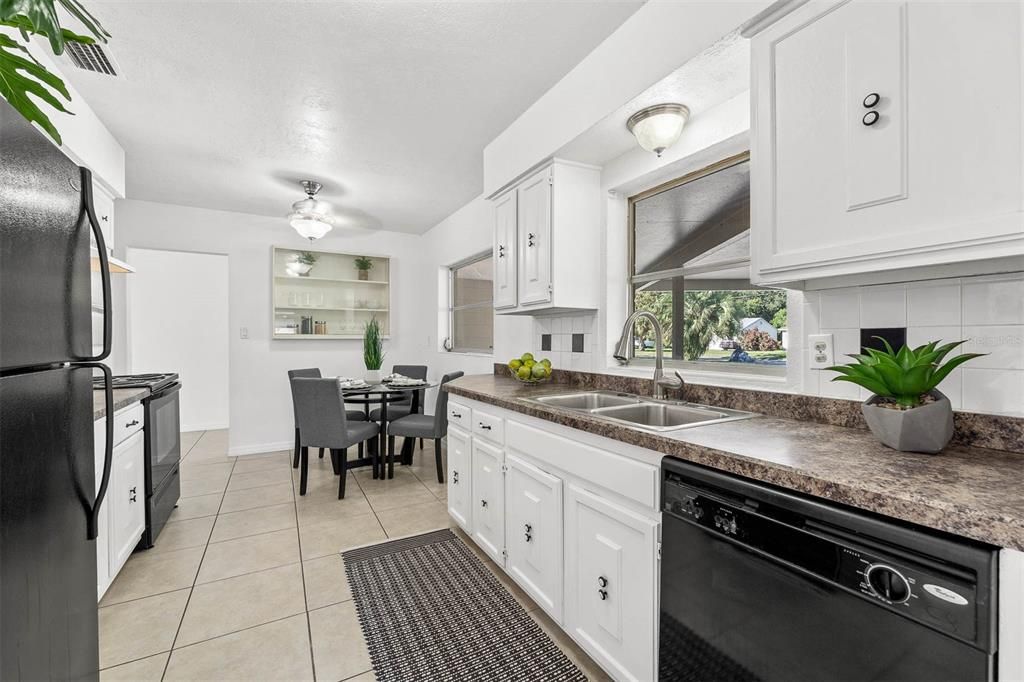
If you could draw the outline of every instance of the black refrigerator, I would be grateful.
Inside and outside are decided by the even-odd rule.
[[[94,355],[92,338],[90,234],[95,236],[103,284],[105,311],[110,310],[110,285],[104,241],[92,208],[92,182],[89,170],[76,165],[5,102],[0,100],[0,680],[95,679],[99,678],[96,565],[96,521],[110,475],[112,422],[109,418],[105,452],[93,453],[93,373],[105,376],[108,414],[113,413],[109,369],[100,363],[110,353],[110,312],[105,312],[103,351]],[[97,482],[96,457],[103,458],[102,474]]]

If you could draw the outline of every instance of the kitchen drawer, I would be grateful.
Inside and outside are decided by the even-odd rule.
[[[472,430],[473,434],[492,441],[498,444],[504,444],[504,420],[500,417],[490,414],[476,408],[472,415]]]
[[[113,441],[115,447],[136,432],[142,430],[144,423],[144,409],[141,403],[136,403],[115,413],[114,418],[114,437]]]
[[[448,423],[458,425],[467,431],[471,431],[473,412],[470,408],[457,402],[449,401],[448,406]]]

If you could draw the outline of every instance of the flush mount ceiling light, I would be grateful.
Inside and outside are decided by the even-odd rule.
[[[312,241],[323,237],[333,228],[334,222],[330,206],[327,202],[314,198],[322,187],[321,183],[310,180],[301,181],[303,189],[307,195],[305,199],[295,202],[292,206],[293,212],[288,215],[289,223],[301,236]]]
[[[630,117],[627,122],[627,128],[636,138],[641,147],[648,151],[653,151],[660,157],[662,152],[677,141],[690,115],[689,108],[682,104],[666,103],[648,107],[637,112]]]

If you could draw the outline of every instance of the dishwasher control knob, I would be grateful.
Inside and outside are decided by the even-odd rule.
[[[877,595],[895,603],[902,603],[907,601],[911,595],[910,587],[906,578],[892,567],[880,564],[873,564],[866,570],[866,579],[870,587]]]

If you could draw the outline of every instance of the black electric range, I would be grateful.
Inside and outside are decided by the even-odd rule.
[[[113,388],[150,388],[150,394],[142,399],[145,415],[144,435],[145,449],[146,511],[146,528],[138,546],[144,549],[151,548],[178,501],[180,496],[179,466],[181,457],[180,438],[180,410],[179,401],[181,385],[178,373],[149,373],[113,377]],[[102,376],[93,386],[98,389],[102,388]]]

